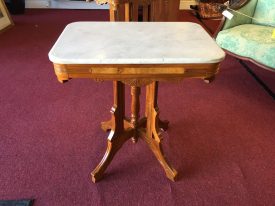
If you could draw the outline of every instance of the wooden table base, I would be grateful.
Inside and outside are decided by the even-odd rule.
[[[114,83],[114,104],[111,110],[112,115],[111,120],[102,123],[101,127],[105,131],[110,130],[107,143],[107,149],[105,154],[98,166],[92,171],[91,176],[94,183],[100,180],[108,166],[117,152],[127,140],[132,139],[133,142],[137,142],[138,138],[142,138],[147,144],[154,154],[164,169],[167,177],[174,182],[177,175],[177,171],[171,167],[165,158],[162,150],[160,132],[161,134],[161,128],[165,131],[168,127],[168,121],[159,121],[159,110],[157,104],[158,82],[154,82],[146,86],[146,110],[144,118],[139,119],[139,112],[140,104],[139,99],[140,91],[140,87],[131,86],[131,94],[132,98],[131,111],[131,118],[127,119],[125,116],[125,86],[122,82],[116,81]]]

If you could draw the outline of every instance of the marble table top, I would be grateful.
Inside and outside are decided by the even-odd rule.
[[[189,22],[98,22],[76,22],[70,24],[66,27],[49,53],[49,57],[52,62],[58,64],[173,64],[216,63],[224,60],[225,54],[222,49],[218,47],[214,40],[210,36],[200,25]]]

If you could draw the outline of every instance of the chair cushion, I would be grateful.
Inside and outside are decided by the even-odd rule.
[[[275,0],[258,0],[254,14],[254,18],[252,22],[254,24],[266,25],[275,27]]]
[[[226,29],[243,24],[248,24],[252,23],[252,19],[250,18],[249,17],[251,17],[254,15],[255,10],[257,3],[258,0],[250,0],[245,6],[241,7],[238,11],[239,13],[238,13],[234,11],[229,11],[234,14],[234,17],[230,20],[226,19],[225,23],[223,27],[223,30]],[[245,16],[240,14],[240,13],[244,14],[248,16]]]
[[[270,67],[275,69],[275,39],[271,39],[273,27],[251,24],[245,24],[243,25],[237,26],[226,30],[220,31],[216,39],[219,46],[233,53],[243,57],[248,57],[260,63]]]

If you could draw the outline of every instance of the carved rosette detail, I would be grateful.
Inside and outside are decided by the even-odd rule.
[[[153,82],[153,80],[143,79],[126,79],[128,80],[123,80],[122,82],[127,85],[139,87],[148,85]]]
[[[105,79],[94,78],[94,81],[99,82],[103,82],[104,80]]]

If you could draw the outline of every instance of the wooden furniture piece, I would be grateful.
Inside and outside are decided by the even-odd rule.
[[[10,28],[14,25],[14,23],[5,4],[4,0],[0,0],[0,34]]]
[[[223,19],[215,35],[216,41],[220,47],[224,49],[226,53],[237,58],[246,69],[275,100],[275,94],[248,66],[244,61],[249,61],[264,69],[275,72],[275,40],[271,38],[275,25],[275,0],[242,0],[238,2],[236,1],[231,4],[228,10],[234,14],[231,20],[224,18]]]
[[[220,9],[221,5],[222,5],[229,0],[198,0],[197,3],[197,5],[191,5],[190,8],[193,9],[194,9],[196,17],[200,18],[201,19],[213,19],[222,18],[222,13]]]
[[[106,4],[108,3],[110,7],[109,11],[110,15],[110,21],[127,21],[125,22],[133,21],[135,22],[140,21],[144,22],[153,21],[166,21],[170,20],[171,21],[176,20],[178,15],[179,9],[179,5],[180,1],[178,0],[171,1],[165,0],[94,0],[99,4]],[[136,102],[139,102],[139,95],[142,88],[135,86],[131,86],[132,101],[132,105],[135,105]],[[163,130],[167,130],[168,128],[169,121],[165,120],[163,121],[159,120],[159,125]],[[134,143],[138,140],[135,136],[132,139]],[[158,86],[157,82],[155,89],[157,95]],[[135,117],[136,115],[132,113],[130,117]],[[131,122],[135,122],[134,118],[132,118]],[[109,120],[106,124],[111,122]],[[108,125],[104,127],[109,128]]]
[[[179,12],[180,0],[142,0],[94,0],[99,4],[104,4],[108,3],[110,6],[110,20],[113,21],[170,21],[177,21],[178,19]],[[89,1],[94,1],[92,0],[86,0]]]
[[[91,174],[92,180],[94,183],[102,178],[104,172],[117,152],[128,139],[135,138],[133,139],[141,138],[145,141],[160,163],[169,179],[175,180],[177,173],[175,169],[167,162],[163,154],[161,143],[161,134],[159,116],[159,109],[157,105],[157,87],[158,81],[178,81],[185,78],[190,78],[213,79],[217,72],[220,64],[226,54],[219,48],[211,37],[205,32],[201,26],[193,23],[135,22],[76,22],[68,25],[62,33],[49,53],[49,58],[53,62],[55,73],[59,81],[62,83],[74,78],[91,78],[97,80],[109,80],[114,81],[114,102],[111,112],[112,116],[111,120],[102,123],[102,129],[110,131],[108,138],[106,153],[101,161]],[[133,88],[131,91],[132,99],[131,112],[132,114],[130,118],[126,117],[124,109],[125,105],[124,91],[125,85],[129,85]],[[139,109],[140,105],[139,98],[139,87],[146,86],[146,107],[144,117],[140,118]]]

